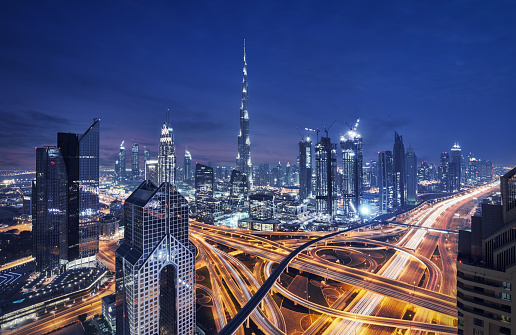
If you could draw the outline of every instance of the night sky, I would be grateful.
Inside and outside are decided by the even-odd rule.
[[[0,168],[35,167],[35,146],[56,145],[56,132],[84,132],[96,117],[101,119],[101,166],[113,167],[119,144],[124,139],[129,152],[132,140],[149,149],[156,160],[160,130],[168,109],[175,134],[178,162],[182,167],[185,146],[191,151],[194,162],[234,165],[237,152],[244,38],[247,48],[252,163],[295,163],[299,138],[296,128],[323,128],[338,119],[330,130],[330,136],[335,142],[350,124],[361,118],[359,130],[363,137],[365,161],[376,158],[378,150],[392,150],[395,130],[403,136],[406,148],[411,144],[419,159],[438,163],[440,152],[449,150],[457,140],[465,153],[473,152],[477,158],[488,159],[499,165],[516,165],[516,1],[335,1],[334,6],[302,1],[84,1],[30,1],[0,0]]]

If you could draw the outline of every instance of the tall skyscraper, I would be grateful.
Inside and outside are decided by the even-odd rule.
[[[450,163],[449,167],[450,183],[450,192],[459,192],[461,188],[462,169],[463,165],[463,161],[461,152],[461,148],[457,142],[456,142],[451,149]]]
[[[206,221],[211,221],[212,218],[210,209],[209,202],[213,197],[214,185],[214,177],[213,168],[202,164],[196,163],[195,178],[195,191],[196,211],[198,216]]]
[[[309,136],[304,137],[299,143],[299,184],[300,182],[299,191],[299,195],[301,200],[307,199],[311,196],[312,192],[312,142]]]
[[[418,169],[417,162],[417,157],[412,147],[408,147],[406,154],[406,158],[405,160],[406,166],[405,170],[406,172],[406,181],[407,197],[406,201],[408,205],[416,205],[418,201],[417,196],[417,190],[418,180],[417,173]]]
[[[118,158],[120,169],[120,176],[121,178],[125,178],[126,176],[126,150],[124,145],[124,141],[121,142],[120,149]]]
[[[191,181],[192,177],[192,158],[190,152],[186,149],[185,148],[184,165],[184,182],[188,183]]]
[[[158,159],[158,182],[161,186],[161,183],[168,182],[175,186],[176,184],[176,172],[177,168],[175,147],[173,135],[173,129],[167,125],[166,121],[162,127],[160,141]]]
[[[127,199],[124,204],[125,238],[116,252],[116,334],[184,334],[193,335],[195,331],[195,249],[189,240],[188,232],[189,208],[187,200],[179,193],[171,183],[165,182],[158,187],[149,181],[144,181]]]
[[[395,134],[395,139],[393,149],[393,184],[394,188],[393,201],[393,208],[403,208],[405,205],[405,177],[405,152],[404,148],[403,139],[396,131]]]
[[[68,259],[68,224],[67,177],[65,164],[61,152],[58,148],[47,147],[36,149],[36,179],[33,183],[33,214],[32,218],[33,246],[33,256],[36,262],[36,271],[49,275],[60,272],[65,269]]]
[[[384,214],[393,209],[393,205],[394,189],[393,180],[393,159],[391,151],[385,151],[383,152],[379,152],[378,163],[378,174],[379,196],[379,212]]]
[[[342,187],[342,191],[344,210],[344,215],[348,218],[358,217],[359,213],[359,208],[361,204],[363,192],[363,163],[362,142],[362,138],[356,131],[356,125],[355,128],[351,130],[341,137],[341,146],[343,162]]]
[[[99,249],[98,225],[100,212],[98,191],[99,187],[99,132],[100,124],[97,118],[84,134],[66,133],[58,133],[57,142],[62,154],[66,169],[68,190],[68,261],[67,268],[85,267],[96,266],[96,255]],[[125,148],[124,150],[124,161],[125,159]]]
[[[139,147],[138,143],[133,143],[132,146],[132,159],[131,163],[132,171],[132,179],[134,180],[138,180],[139,178],[140,173],[139,166]]]
[[[336,144],[332,144],[329,137],[321,137],[320,141],[315,147],[316,177],[316,206],[317,214],[322,215],[328,215],[330,220],[333,220],[336,209],[336,201],[337,199],[335,177],[337,172],[336,169]]]
[[[238,154],[236,160],[236,169],[246,175],[248,179],[248,185],[250,189],[252,189],[253,183],[252,169],[250,148],[248,102],[247,68],[245,46],[245,39],[244,42],[244,60],[243,71],[242,94],[242,98],[240,112],[240,131],[238,137]]]
[[[440,183],[440,188],[441,192],[450,192],[450,183],[449,154],[446,152],[442,152],[440,158],[440,163],[438,176]]]

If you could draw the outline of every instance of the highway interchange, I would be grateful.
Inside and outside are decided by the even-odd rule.
[[[455,275],[443,275],[455,273],[456,235],[407,227],[378,225],[373,228],[336,236],[309,248],[290,262],[286,272],[293,277],[309,276],[325,293],[329,289],[337,290],[339,294],[325,304],[289,288],[288,283],[281,279],[275,283],[271,291],[236,334],[250,334],[250,330],[267,334],[424,334],[431,332],[438,334],[456,334]],[[202,285],[198,278],[197,292],[206,297],[217,332],[239,311],[269,276],[275,266],[299,245],[328,233],[319,232],[267,233],[207,225],[192,220],[190,226],[190,238],[197,248],[196,268],[208,273]],[[476,203],[476,199],[496,191],[496,186],[492,184],[430,204],[425,204],[397,218],[398,222],[431,228],[450,229],[456,213],[467,216]],[[62,305],[31,323],[15,330],[16,334],[33,334],[47,332],[77,320],[77,316],[84,313],[101,314],[101,298],[115,290],[111,281],[102,292],[71,305]],[[291,327],[292,315],[285,306],[286,299],[310,311],[313,322],[295,330]],[[114,253],[118,243],[102,241],[99,257],[109,270],[114,271]],[[361,266],[346,266],[324,255],[336,251],[360,262]],[[373,254],[388,255],[379,261]]]

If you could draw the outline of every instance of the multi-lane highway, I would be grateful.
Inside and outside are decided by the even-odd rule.
[[[244,335],[246,327],[258,329],[265,334],[395,334],[400,330],[406,330],[404,335],[432,333],[449,334],[456,332],[455,282],[456,236],[432,229],[457,229],[451,224],[457,215],[468,216],[476,204],[476,200],[495,190],[495,186],[491,185],[422,206],[398,218],[399,222],[431,229],[418,229],[414,227],[387,226],[379,225],[369,229],[347,233],[319,242],[297,256],[289,264],[289,275],[277,282],[236,334]],[[197,248],[197,269],[205,274],[202,285],[198,282],[197,291],[208,297],[215,327],[219,332],[252,297],[270,275],[275,266],[300,245],[327,234],[322,232],[307,232],[293,233],[248,231],[208,225],[191,221],[190,228],[191,239]],[[35,334],[44,333],[76,321],[79,314],[101,314],[101,297],[114,292],[114,284],[110,283],[103,292],[70,305],[62,305],[40,317],[37,321],[16,329],[16,334]],[[118,243],[101,241],[98,257],[111,271],[115,270],[114,256]],[[304,294],[289,284],[294,278],[317,285],[321,301]],[[310,312],[310,322],[295,326],[301,320],[293,320],[293,316],[301,319],[303,309],[294,311],[292,306],[297,305]]]

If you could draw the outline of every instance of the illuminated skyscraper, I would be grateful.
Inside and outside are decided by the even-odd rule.
[[[197,163],[196,162],[195,179],[195,192],[196,212],[198,217],[207,223],[211,223],[213,220],[213,210],[209,207],[213,199],[214,191],[214,171],[212,167]]]
[[[183,172],[184,170],[184,177],[183,175],[184,181],[184,182],[188,183],[191,181],[192,177],[192,158],[190,153],[186,148],[185,150],[184,163],[184,167]]]
[[[61,152],[66,170],[67,186],[67,218],[68,234],[67,238],[68,248],[68,259],[67,268],[90,267],[96,266],[96,254],[99,250],[98,227],[100,210],[98,193],[99,185],[99,120],[95,119],[94,122],[84,134],[66,133],[58,133],[57,140],[58,147]]]
[[[163,182],[159,188],[149,181],[144,181],[127,199],[124,204],[125,238],[116,253],[116,335],[135,334],[143,335],[164,334],[178,334],[193,335],[195,331],[195,248],[189,241],[189,206],[187,201],[170,182]]]
[[[251,190],[253,185],[252,174],[252,169],[250,149],[249,124],[248,105],[248,95],[247,72],[247,68],[245,48],[245,40],[244,42],[244,60],[243,71],[242,94],[242,98],[240,112],[240,131],[238,137],[238,154],[236,160],[236,169],[246,175],[248,179],[248,185]]]
[[[301,200],[307,199],[311,196],[312,192],[312,142],[309,136],[305,136],[307,137],[303,139],[299,142],[299,195]]]
[[[132,146],[132,159],[131,163],[132,171],[132,179],[134,180],[138,180],[139,178],[140,173],[139,166],[139,147],[138,143],[133,143]]]
[[[149,180],[156,184],[158,183],[158,161],[156,160],[147,160],[145,163],[145,180]]]
[[[457,192],[461,190],[463,160],[461,152],[461,148],[457,142],[456,142],[451,149],[450,163],[449,167],[450,185],[450,192]]]
[[[349,218],[355,217],[359,215],[359,208],[361,204],[363,192],[363,163],[362,142],[362,138],[356,131],[356,125],[355,128],[350,130],[346,135],[341,137],[341,146],[343,162],[342,191],[344,210],[344,215]]]
[[[36,271],[49,275],[60,272],[65,269],[68,259],[68,224],[67,215],[68,211],[67,192],[67,180],[66,169],[61,152],[58,148],[46,147],[36,149],[36,179],[33,183],[33,214],[32,218],[33,246],[33,256],[36,262]]]
[[[335,178],[336,174],[336,144],[332,144],[329,137],[321,137],[320,141],[315,147],[316,180],[316,206],[317,214],[322,215],[327,215],[332,222],[336,209],[336,203],[337,199]]]
[[[383,152],[379,152],[378,163],[378,175],[379,197],[379,212],[383,214],[388,212],[388,211],[392,210],[393,206],[394,187],[393,184],[393,159],[391,151],[385,151]]]
[[[161,130],[161,134],[160,141],[158,159],[158,182],[161,186],[161,183],[168,182],[175,186],[176,184],[176,171],[177,167],[176,162],[176,156],[174,140],[173,135],[173,129],[166,124],[168,123],[164,123]]]
[[[393,208],[403,208],[405,205],[405,177],[405,152],[404,148],[403,139],[396,131],[395,134],[395,140],[393,148],[393,185],[394,189],[393,200]]]
[[[440,188],[441,192],[450,192],[450,179],[449,154],[446,152],[442,152],[440,158],[440,163],[438,176],[440,183]]]
[[[417,172],[417,157],[413,149],[410,146],[407,150],[405,159],[406,167],[405,169],[406,173],[407,204],[410,205],[417,205],[417,187],[418,183]]]
[[[124,141],[123,140],[120,146],[120,150],[118,158],[120,169],[120,178],[122,178],[122,179],[126,177],[126,150],[124,145]]]
[[[235,169],[233,169],[231,174],[229,188],[230,196],[230,200],[232,205],[238,207],[242,207],[247,199],[249,189],[247,176],[241,172]]]

